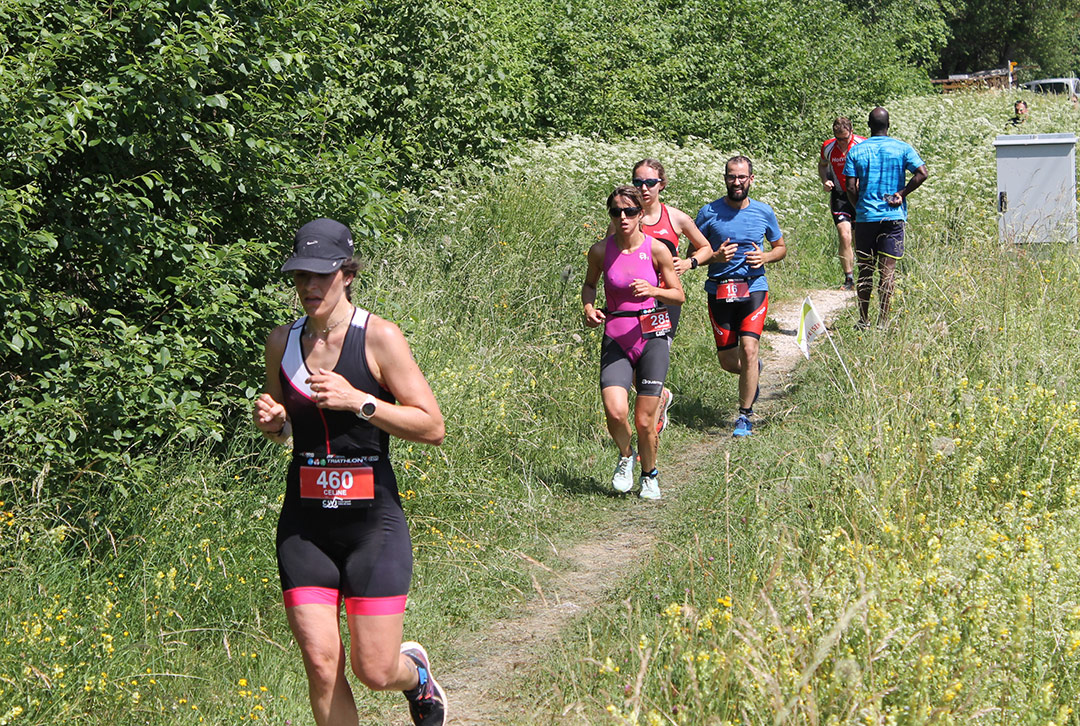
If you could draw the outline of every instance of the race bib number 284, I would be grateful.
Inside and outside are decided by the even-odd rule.
[[[639,313],[639,318],[641,326],[642,337],[646,339],[660,337],[669,333],[672,329],[672,325],[668,310],[664,307],[656,307],[643,310]]]

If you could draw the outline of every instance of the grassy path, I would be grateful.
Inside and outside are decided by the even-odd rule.
[[[682,448],[665,464],[664,497],[658,504],[626,496],[626,506],[615,508],[597,534],[578,542],[564,552],[552,551],[571,566],[558,571],[537,560],[523,560],[523,567],[530,569],[536,595],[516,615],[496,621],[483,631],[469,635],[456,644],[455,650],[470,655],[438,675],[450,698],[452,724],[522,724],[558,719],[558,715],[529,713],[533,699],[515,699],[514,676],[532,669],[557,641],[560,633],[575,617],[604,601],[610,592],[641,563],[646,561],[662,533],[657,530],[663,509],[679,498],[680,483],[700,477],[699,468],[718,447],[729,446],[728,430],[706,432],[692,446]],[[767,415],[776,413],[785,396],[787,381],[802,357],[794,341],[802,298],[778,304],[770,316],[777,321],[780,330],[764,334],[763,358],[765,365],[759,409]],[[816,308],[827,321],[852,300],[852,293],[825,290],[812,293]],[[398,709],[393,724],[405,724]],[[734,378],[723,380],[734,386]]]

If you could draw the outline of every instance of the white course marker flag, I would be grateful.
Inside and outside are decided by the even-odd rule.
[[[824,321],[817,312],[809,296],[804,299],[802,306],[798,330],[796,337],[796,343],[806,358],[809,359],[810,355],[809,346],[814,339],[827,332]]]
[[[810,357],[809,348],[811,342],[820,335],[825,335],[832,346],[853,390],[857,390],[849,371],[832,337],[829,333],[823,320],[814,307],[808,295],[803,301],[798,330],[796,336],[796,343],[807,359]]]

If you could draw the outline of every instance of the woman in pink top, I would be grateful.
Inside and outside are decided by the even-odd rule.
[[[658,439],[656,429],[660,398],[669,365],[671,324],[664,304],[681,304],[685,298],[671,255],[664,243],[644,234],[641,228],[641,213],[644,205],[641,192],[633,186],[625,185],[616,188],[607,199],[607,207],[614,224],[614,233],[591,247],[588,253],[588,269],[582,291],[585,322],[590,327],[605,326],[601,352],[601,392],[609,431],[621,454],[611,483],[615,491],[626,492],[632,488],[635,453],[632,444],[633,432],[637,431],[642,469],[640,497],[651,499],[660,499],[656,461]],[[629,422],[629,390],[632,383],[637,389],[633,430]],[[597,284],[603,273],[606,308],[596,308]]]
[[[681,276],[688,271],[709,263],[729,260],[734,253],[734,245],[723,245],[720,251],[714,253],[710,244],[696,226],[693,219],[681,210],[660,201],[661,192],[668,186],[668,178],[661,162],[653,158],[643,158],[632,167],[632,185],[641,191],[643,203],[642,232],[664,243],[672,254],[675,273]],[[668,425],[668,413],[674,398],[672,393],[666,386],[660,395],[659,412],[656,428],[658,436]],[[672,323],[671,337],[673,341],[678,328],[682,305],[669,305],[669,313]],[[680,237],[685,237],[689,242],[686,259],[680,258],[678,250]],[[609,235],[614,232],[614,221],[608,228]]]

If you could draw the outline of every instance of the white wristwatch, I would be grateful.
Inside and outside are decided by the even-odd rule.
[[[365,400],[361,405],[360,409],[356,412],[356,416],[365,421],[370,419],[375,413],[377,405],[377,400],[372,394],[368,394]]]

